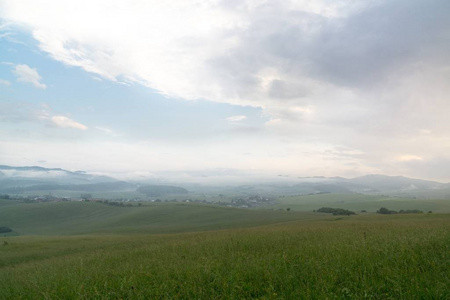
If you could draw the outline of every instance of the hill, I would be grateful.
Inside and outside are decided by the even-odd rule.
[[[187,190],[181,187],[161,185],[153,186],[141,186],[143,184],[121,181],[108,176],[91,174],[83,171],[78,171],[74,172],[58,168],[46,168],[35,166],[17,167],[0,165],[0,193],[7,194],[40,196],[51,193],[59,197],[72,197],[79,198],[81,193],[94,193],[94,197],[102,197],[105,195],[109,198],[138,198],[146,195],[147,197],[160,196],[170,194],[188,194]]]
[[[50,183],[57,184],[90,184],[104,182],[114,182],[118,180],[107,176],[90,174],[83,171],[78,171],[74,172],[58,168],[47,168],[36,166],[17,167],[13,166],[0,165],[0,188],[20,186],[28,186],[38,184]]]
[[[86,202],[58,202],[36,203],[20,203],[5,200],[0,202],[0,226],[6,226],[12,229],[16,235],[55,235],[105,233],[163,233],[197,231],[247,227],[284,222],[301,219],[316,218],[313,214],[266,210],[247,210],[207,205],[176,203],[156,203],[129,207],[125,206],[121,207],[111,206],[102,203]]]
[[[374,190],[375,191],[385,192],[390,191],[406,191],[426,189],[429,190],[443,188],[447,185],[438,182],[419,179],[414,179],[401,176],[389,176],[383,175],[371,174],[347,180],[349,183]]]
[[[81,171],[74,172],[58,168],[45,168],[36,166],[26,167],[16,167],[0,165],[0,193],[40,196],[50,193],[60,197],[79,197],[80,192],[95,193],[94,197],[105,198],[122,198],[131,199],[144,197],[149,198],[170,195],[186,195],[188,186],[189,194],[205,195],[211,198],[220,194],[229,196],[260,195],[269,197],[335,193],[346,194],[359,193],[373,195],[384,195],[428,199],[433,198],[450,199],[450,184],[418,179],[409,178],[401,176],[369,175],[354,178],[330,177],[284,177],[277,176],[271,179],[244,185],[216,186],[181,183],[161,185],[171,180],[162,178],[156,186],[155,182],[143,180],[126,182],[107,176],[91,174]]]

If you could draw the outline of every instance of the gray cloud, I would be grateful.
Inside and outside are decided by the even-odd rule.
[[[270,10],[263,8],[252,13],[249,18],[254,18],[247,32],[245,48],[259,58],[262,66],[266,66],[267,55],[280,60],[285,71],[293,75],[299,71],[315,78],[336,84],[357,87],[366,87],[387,79],[390,74],[405,64],[419,61],[423,59],[444,62],[448,61],[450,46],[448,42],[450,22],[448,15],[450,11],[450,3],[446,1],[381,1],[347,17],[328,18],[309,12],[291,10],[281,4],[272,5]],[[273,62],[280,67],[280,61]]]
[[[401,68],[406,64],[413,63],[426,59],[427,61],[436,59],[442,62],[448,62],[450,45],[447,41],[450,24],[448,16],[450,12],[450,3],[446,1],[384,1],[378,5],[354,15],[343,21],[330,22],[321,33],[310,48],[313,65],[311,74],[338,84],[361,87],[387,81],[392,73]]]

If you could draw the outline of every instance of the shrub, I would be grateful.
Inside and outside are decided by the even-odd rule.
[[[384,207],[381,207],[377,212],[377,213],[382,214],[396,214],[399,212],[391,210],[390,210]]]
[[[377,213],[382,214],[398,214],[396,213],[403,214],[419,213],[423,213],[423,211],[416,209],[404,210],[400,210],[399,212],[387,209],[388,208],[382,207],[377,212]]]
[[[323,208],[318,209],[317,212],[327,213],[331,213],[334,215],[351,215],[355,214],[355,212],[339,208],[321,207]]]

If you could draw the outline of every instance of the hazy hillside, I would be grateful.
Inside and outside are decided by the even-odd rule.
[[[62,185],[75,184],[89,184],[109,182],[116,182],[117,180],[111,177],[95,175],[80,171],[74,172],[57,168],[45,168],[36,166],[16,167],[0,165],[0,188],[21,187],[42,184],[58,184]]]
[[[0,193],[11,194],[34,193],[38,195],[42,195],[51,192],[57,191],[58,196],[73,196],[74,192],[130,192],[129,197],[136,197],[136,191],[140,184],[121,181],[107,176],[91,174],[81,171],[74,172],[58,168],[45,168],[36,166],[26,167],[15,167],[0,165]],[[141,187],[139,192],[143,195],[153,196],[157,196],[169,194],[186,194],[187,190],[179,187],[158,185],[158,186]],[[122,198],[127,198],[127,194],[122,193],[116,196]]]
[[[189,193],[184,187],[195,193],[213,196],[219,194],[240,195],[288,196],[330,193],[350,194],[356,193],[386,195],[406,197],[431,198],[450,198],[450,184],[399,176],[369,175],[349,179],[340,177],[295,177],[275,176],[272,181],[268,178],[261,182],[256,181],[251,184],[239,185],[196,185],[180,182],[165,185],[144,181],[136,181],[130,182],[120,181],[111,177],[92,174],[80,171],[74,172],[56,168],[46,168],[34,166],[30,167],[14,167],[2,165],[0,169],[0,193],[18,194],[23,193],[45,194],[49,192],[56,191],[63,196],[73,196],[75,192],[122,192],[117,198],[133,198],[141,196],[154,197],[169,195],[181,195]],[[161,182],[170,182],[170,178],[166,179]]]
[[[64,184],[66,185],[52,183],[29,185],[31,186],[19,186],[7,188],[3,188],[1,192],[14,194],[32,191],[37,192],[59,191],[63,190],[70,191],[91,192],[102,191],[121,191],[125,190],[136,191],[136,185],[121,181],[117,181],[115,182],[106,182],[87,184]]]
[[[348,180],[348,182],[376,190],[381,191],[409,190],[426,189],[435,189],[444,188],[445,184],[437,182],[418,179],[414,179],[401,176],[370,175],[366,175]]]

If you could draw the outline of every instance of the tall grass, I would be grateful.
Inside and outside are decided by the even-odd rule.
[[[232,229],[207,232],[161,235],[42,237],[26,237],[4,238],[9,244],[0,248],[0,298],[46,299],[253,299],[449,299],[450,219],[448,215],[421,215],[397,216],[367,216],[335,218],[324,220],[299,221],[248,229]]]

